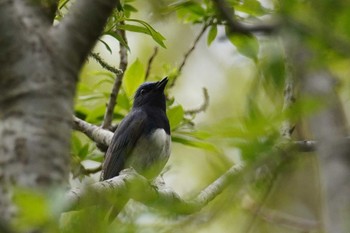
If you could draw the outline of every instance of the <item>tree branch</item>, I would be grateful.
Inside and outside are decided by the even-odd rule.
[[[192,45],[189,50],[185,53],[183,60],[178,69],[177,72],[169,86],[170,88],[174,86],[177,79],[181,73],[183,68],[185,65],[190,55],[195,49],[195,48],[198,43],[200,39],[204,34],[209,25],[205,24],[202,29],[198,35],[195,39]]]
[[[292,106],[295,101],[294,92],[294,81],[291,73],[290,72],[290,68],[286,66],[286,77],[285,82],[284,97],[283,112],[286,113]],[[281,131],[281,136],[287,139],[291,139],[291,135],[294,129],[291,122],[290,123],[290,119],[286,119],[282,124]]]
[[[109,145],[113,136],[113,133],[109,131],[84,121],[74,116],[73,119],[73,129],[82,132],[86,135],[92,140],[97,143],[100,143],[104,145]]]
[[[209,97],[208,90],[205,88],[201,89],[203,90],[203,94],[204,98],[203,104],[199,107],[195,109],[190,110],[186,110],[185,113],[186,114],[190,115],[195,114],[206,111],[207,107],[208,109],[209,103]]]
[[[227,22],[227,24],[231,32],[232,33],[236,33],[248,35],[252,33],[261,33],[270,34],[274,32],[278,28],[277,25],[266,25],[268,24],[262,25],[245,25],[239,22],[234,19],[234,13],[233,9],[229,6],[225,0],[213,0],[213,2],[222,16]]]
[[[90,55],[93,59],[94,58],[102,67],[103,68],[115,74],[115,75],[119,75],[119,74],[123,73],[123,71],[114,67],[110,65],[102,59],[98,53],[95,53],[91,52]]]
[[[119,53],[120,55],[119,70],[123,71],[119,73],[118,73],[115,80],[110,96],[107,107],[104,117],[102,128],[106,129],[111,127],[112,122],[113,118],[113,114],[115,106],[117,103],[117,97],[121,87],[125,71],[127,69],[128,61],[127,47],[125,47],[121,42],[119,43],[120,49]],[[127,40],[125,30],[117,30],[117,34],[118,32],[126,44]],[[121,21],[120,24],[124,24],[124,21]]]
[[[149,58],[146,72],[145,76],[145,80],[147,80],[149,76],[152,65],[154,59],[158,53],[158,47],[154,47],[154,49],[153,53],[150,58]]]
[[[350,147],[349,140],[344,136],[348,134],[347,126],[348,126],[345,115],[342,108],[341,102],[335,90],[335,78],[326,70],[319,70],[315,71],[308,71],[302,79],[302,90],[304,95],[308,97],[316,100],[323,104],[323,108],[310,117],[309,124],[312,131],[319,143],[316,147],[319,161],[322,187],[323,227],[325,232],[348,232],[348,216],[350,208],[350,202],[349,198],[350,194],[350,159],[349,155],[350,151]]]
[[[76,67],[80,68],[101,33],[106,22],[113,9],[119,1],[117,0],[76,0],[67,14],[60,23],[51,29],[51,37],[56,41],[56,54],[65,58],[70,65],[69,67]]]
[[[190,214],[198,211],[220,194],[230,182],[230,180],[243,168],[239,165],[235,165],[201,192],[193,199],[186,201],[182,200],[180,196],[172,190],[163,185],[154,186],[145,178],[137,173],[132,169],[126,169],[118,176],[108,180],[96,183],[84,190],[76,189],[70,190],[66,195],[68,210],[71,210],[81,208],[87,204],[95,204],[93,203],[85,203],[89,199],[89,195],[91,195],[95,198],[99,196],[103,199],[108,195],[112,195],[114,197],[125,195],[135,200],[149,205],[161,207],[169,209],[178,214]],[[143,192],[135,192],[131,191],[135,187]]]

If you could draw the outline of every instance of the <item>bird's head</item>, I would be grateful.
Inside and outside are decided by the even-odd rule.
[[[168,79],[166,76],[165,78],[160,81],[156,82],[148,82],[141,85],[137,90],[134,99],[133,109],[134,108],[145,106],[156,107],[160,108],[165,111],[166,109],[166,101],[164,93],[165,86],[167,85]]]

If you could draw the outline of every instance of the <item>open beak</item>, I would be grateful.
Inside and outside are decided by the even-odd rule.
[[[160,80],[157,84],[157,88],[156,86],[157,90],[162,91],[164,91],[166,84],[167,86],[168,81],[168,77],[163,78],[161,81]]]

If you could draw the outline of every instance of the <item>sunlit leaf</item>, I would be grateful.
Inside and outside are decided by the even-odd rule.
[[[135,22],[140,24],[149,32],[145,34],[149,34],[153,39],[156,42],[161,46],[164,48],[166,48],[165,44],[164,43],[165,37],[163,36],[150,25],[146,22],[141,20],[135,19],[124,19],[127,21]],[[144,31],[143,33],[145,33]]]
[[[167,111],[167,115],[169,120],[170,126],[172,130],[178,127],[182,121],[184,116],[184,111],[182,106],[181,105],[177,105],[177,106],[170,108]]]
[[[231,34],[226,28],[226,34],[228,37],[230,41],[237,49],[239,53],[255,61],[257,61],[258,54],[259,50],[259,43],[257,39],[254,35],[245,35]]]
[[[265,14],[269,12],[268,10],[261,5],[260,1],[256,0],[243,0],[245,1],[240,1],[240,4],[236,4],[234,7],[235,10],[239,11],[255,16],[260,16]]]
[[[215,39],[217,35],[217,24],[216,26],[215,24],[211,26],[208,34],[207,41],[208,46],[212,45],[211,44]]]
[[[179,18],[186,22],[191,22],[193,23],[202,21],[205,18],[206,14],[206,10],[202,7],[200,3],[196,1],[179,1],[169,6],[169,10],[172,11],[176,12]]]
[[[123,87],[127,96],[130,100],[134,96],[135,92],[140,85],[144,82],[145,74],[145,69],[143,65],[140,61],[139,59],[136,59],[128,68],[125,73],[123,81]]]
[[[103,103],[101,103],[94,108],[90,109],[89,113],[87,114],[86,121],[93,123],[99,122],[103,119],[106,107],[107,106]]]

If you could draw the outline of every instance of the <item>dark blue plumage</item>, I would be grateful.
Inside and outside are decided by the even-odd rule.
[[[145,83],[140,86],[136,92],[132,110],[122,121],[115,132],[110,145],[106,153],[105,160],[103,164],[101,179],[106,180],[118,175],[124,168],[133,167],[139,173],[150,179],[156,177],[161,171],[169,158],[170,152],[170,128],[168,119],[166,115],[166,101],[164,93],[164,89],[169,79],[165,78],[158,82]]]

